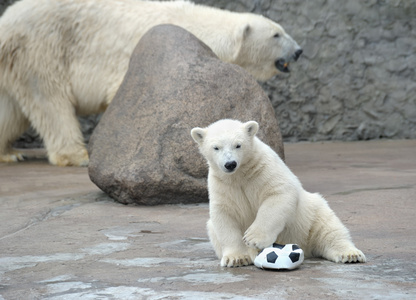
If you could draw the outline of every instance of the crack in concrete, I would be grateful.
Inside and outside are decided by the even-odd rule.
[[[72,204],[66,205],[56,207],[51,209],[48,209],[39,213],[34,216],[21,228],[15,231],[4,236],[0,237],[0,241],[6,239],[26,230],[32,227],[33,226],[38,224],[49,219],[50,218],[59,216],[66,212],[71,210],[76,207],[78,207],[82,205],[82,203],[76,203]]]
[[[333,195],[348,195],[359,192],[371,191],[384,190],[389,190],[406,189],[410,189],[414,187],[414,185],[405,185],[403,186],[382,187],[368,188],[355,189],[347,191],[340,192],[332,194]]]

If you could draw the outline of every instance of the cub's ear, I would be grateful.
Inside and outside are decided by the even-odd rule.
[[[206,134],[206,130],[202,128],[196,127],[191,130],[191,135],[195,142],[196,142],[200,145],[202,144]]]
[[[255,136],[258,131],[259,127],[258,123],[254,121],[250,121],[243,124],[245,130],[248,134],[248,135],[252,137]]]

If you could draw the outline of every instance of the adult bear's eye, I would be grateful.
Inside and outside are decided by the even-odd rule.
[[[236,146],[237,150],[239,148],[241,148],[241,146],[242,145],[238,144]]]
[[[215,146],[212,148],[217,151],[219,150],[219,148]]]
[[[274,36],[274,38],[279,38],[280,36],[279,32],[278,34],[277,32]]]

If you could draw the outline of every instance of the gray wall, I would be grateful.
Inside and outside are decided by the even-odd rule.
[[[348,140],[390,138],[416,138],[416,1],[349,0],[345,1],[331,0],[315,0],[311,1],[281,0],[276,1],[256,0],[223,1],[219,0],[196,0],[196,2],[228,9],[234,11],[247,11],[262,14],[281,24],[286,30],[304,48],[304,54],[293,67],[290,76],[280,76],[263,84],[275,108],[284,138],[288,141],[311,140]]]
[[[297,63],[292,65],[291,75],[280,75],[262,85],[273,103],[285,141],[352,140],[387,138],[416,138],[416,1],[384,0],[311,0],[307,1],[293,0],[198,0],[194,2],[240,12],[247,11],[262,14],[281,24],[286,30],[304,48],[304,53]],[[0,5],[6,3],[14,1],[1,1]],[[91,118],[87,122],[91,128]]]
[[[0,15],[1,15],[7,6],[17,1],[15,0],[0,0]]]

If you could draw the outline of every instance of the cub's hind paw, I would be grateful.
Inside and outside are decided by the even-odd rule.
[[[334,256],[332,260],[335,262],[340,263],[364,263],[366,262],[366,258],[362,251],[358,249],[354,248],[355,249],[349,249],[348,251],[337,253]]]

